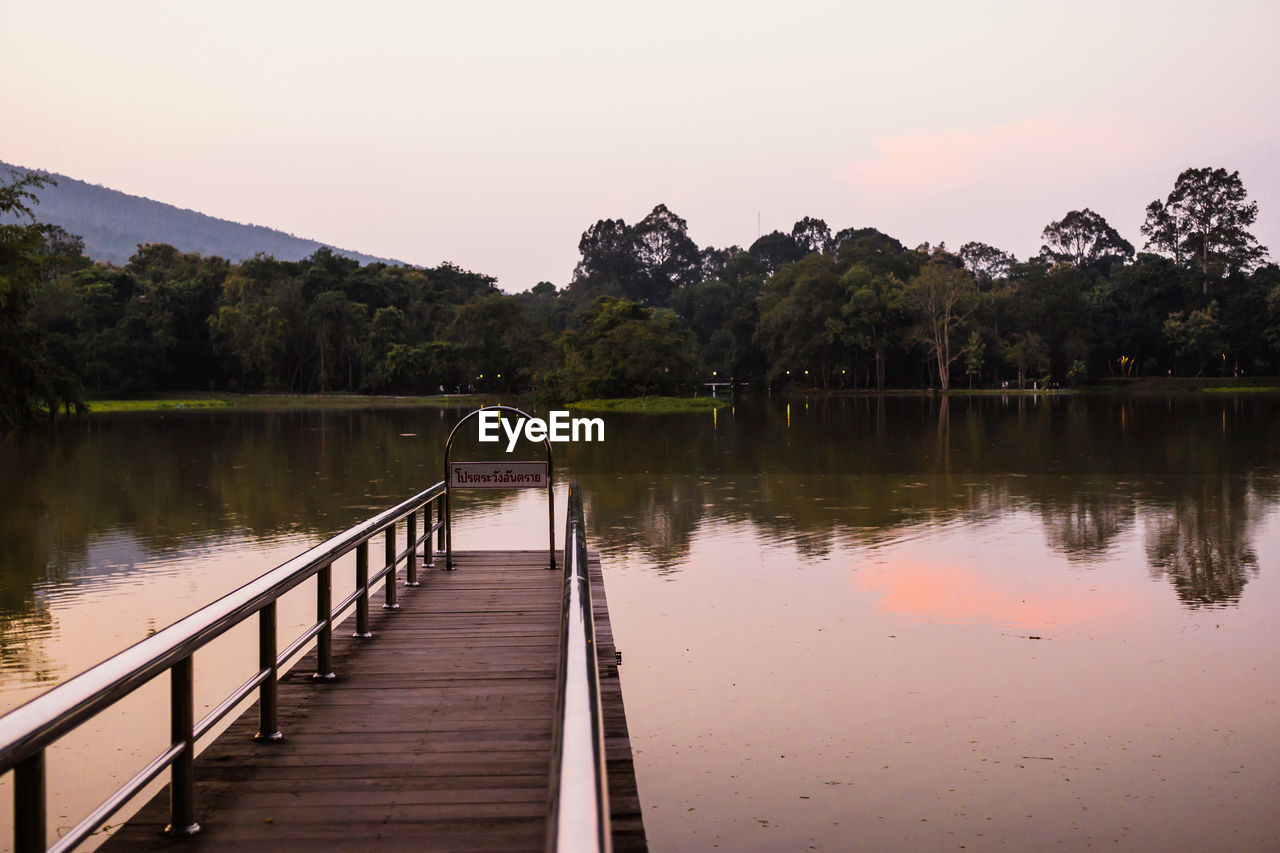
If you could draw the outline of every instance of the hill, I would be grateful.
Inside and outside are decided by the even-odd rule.
[[[29,169],[0,162],[0,181],[8,180],[10,171],[19,174],[35,171],[53,178],[57,186],[48,185],[37,191],[40,202],[34,211],[38,221],[57,225],[84,239],[85,253],[96,261],[123,264],[135,253],[138,244],[168,243],[182,251],[217,256],[236,262],[262,252],[281,260],[297,260],[309,256],[325,244],[262,226],[237,223],[82,181],[59,174]],[[334,252],[364,264],[373,262],[402,263],[330,246]]]

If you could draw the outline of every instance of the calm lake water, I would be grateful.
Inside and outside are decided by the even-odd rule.
[[[790,402],[753,396],[713,415],[606,416],[606,443],[563,448],[558,477],[583,483],[590,546],[601,549],[647,831],[654,850],[1033,849],[1049,848],[1274,849],[1280,846],[1280,457],[1280,399],[1200,396],[1196,398],[818,398]],[[12,707],[291,557],[299,551],[440,479],[442,441],[460,412],[398,409],[377,412],[199,413],[101,418],[77,425],[0,436],[0,710]],[[51,821],[65,829],[159,749],[167,731],[167,684],[149,685],[117,712],[81,728],[50,754]],[[540,547],[545,540],[545,500],[532,493],[464,493],[454,547]],[[254,624],[196,656],[198,703],[208,709],[254,668]],[[308,623],[314,601],[307,586],[282,604],[282,632]],[[0,844],[9,844],[12,802],[6,778],[0,791]]]

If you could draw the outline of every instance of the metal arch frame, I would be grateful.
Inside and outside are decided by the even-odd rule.
[[[443,479],[445,491],[443,505],[444,516],[442,526],[445,555],[445,570],[452,570],[456,568],[452,560],[452,547],[451,524],[452,515],[451,504],[452,492],[450,471],[451,449],[456,435],[463,424],[485,411],[505,411],[515,413],[527,419],[533,419],[530,414],[515,407],[500,405],[482,407],[463,416],[452,429],[446,441],[444,454]],[[555,545],[554,499],[553,493],[554,479],[553,453],[549,438],[543,438],[547,456],[547,491],[549,522],[548,526],[549,538],[549,570],[556,570]]]

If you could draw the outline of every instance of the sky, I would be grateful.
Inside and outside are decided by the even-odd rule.
[[[1145,206],[1169,193],[1179,172],[1195,165],[1236,169],[1260,212],[1253,233],[1280,259],[1280,66],[1274,54],[1280,6],[1272,0],[1127,2],[1004,0],[863,2],[488,2],[21,2],[3,0],[4,47],[0,54],[0,160],[54,172],[235,221],[269,226],[352,250],[433,267],[445,261],[496,277],[507,292],[570,281],[582,232],[600,218],[638,220],[661,202],[685,219],[699,246],[749,245],[759,235],[813,215],[833,228],[875,226],[909,246],[979,240],[1025,257],[1038,251],[1043,227],[1074,209],[1093,208],[1139,248]]]

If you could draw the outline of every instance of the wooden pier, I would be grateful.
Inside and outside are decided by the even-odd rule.
[[[314,680],[315,651],[302,658],[279,682],[279,743],[257,743],[258,712],[247,711],[194,761],[198,835],[183,839],[162,835],[170,816],[167,790],[154,798],[104,844],[103,850],[464,850],[542,850],[546,839],[562,590],[562,573],[548,570],[545,551],[454,553],[456,572],[424,567],[418,588],[400,588],[399,609],[373,611],[370,638],[354,638],[354,616],[333,630],[333,681]],[[593,551],[588,557],[599,672],[613,845],[616,851],[645,850],[646,845],[599,558]]]

